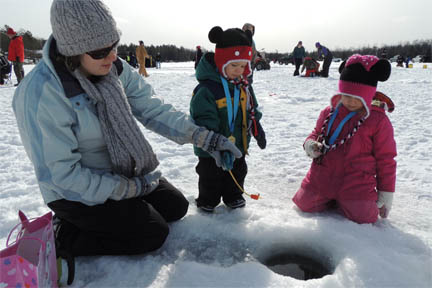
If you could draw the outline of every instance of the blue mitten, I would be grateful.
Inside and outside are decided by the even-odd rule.
[[[234,157],[232,153],[228,151],[223,151],[222,154],[222,169],[226,171],[232,170],[233,169]]]

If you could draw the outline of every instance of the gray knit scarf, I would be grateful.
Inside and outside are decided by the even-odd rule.
[[[106,142],[114,172],[122,175],[128,178],[136,176],[143,176],[155,170],[159,163],[156,156],[153,151],[151,146],[145,138],[132,114],[130,106],[121,83],[118,77],[115,65],[112,66],[110,73],[94,84],[77,69],[72,72],[90,98],[96,102],[97,112],[104,138]]]

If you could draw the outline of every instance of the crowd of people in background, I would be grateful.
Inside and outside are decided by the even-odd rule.
[[[334,60],[338,62],[338,58],[334,58],[332,51],[328,47],[323,45],[319,42],[314,43],[316,50],[312,52],[306,52],[305,48],[302,41],[300,40],[289,55],[290,62],[295,66],[293,76],[312,77],[323,77],[325,78],[329,76],[329,69],[331,64]],[[156,52],[155,56],[148,54],[146,50],[143,62],[142,75],[148,77],[147,71],[144,72],[145,67],[153,67],[157,69],[161,69],[162,56],[160,52]],[[253,73],[256,69],[255,65],[257,58],[261,58],[264,53],[260,53],[256,48],[255,41],[252,39],[252,49],[253,53],[251,61],[252,74],[248,78],[249,83],[253,84]],[[412,57],[409,56],[397,55],[394,60],[396,63],[396,67],[404,67],[409,68],[414,61]],[[133,67],[136,68],[142,67],[133,52],[129,52],[126,56],[119,55],[123,58]],[[193,59],[195,70],[198,65],[204,53],[205,53],[200,45],[197,45],[195,51]],[[381,51],[377,52],[377,56],[380,58],[389,60],[387,48],[383,48]],[[249,23],[245,23],[242,28],[243,31],[250,30],[253,36],[255,32],[255,26]],[[275,58],[274,62],[278,62]]]
[[[292,63],[295,67],[293,76],[312,77],[321,76],[319,77],[329,77],[329,68],[333,60],[333,54],[330,49],[319,42],[315,43],[315,51],[307,53],[302,41],[298,41],[292,52],[288,54],[288,63]],[[24,61],[24,47],[23,38],[15,32],[13,28],[9,27],[6,32],[6,34],[10,40],[8,53],[4,54],[0,54],[0,85],[3,85],[7,79],[10,79],[12,69],[17,79],[16,87],[20,83],[24,76],[24,71],[23,67]],[[123,58],[130,65],[134,68],[138,69],[140,74],[145,77],[149,76],[146,67],[161,69],[161,64],[164,58],[159,51],[152,51],[157,55],[150,55],[147,51],[142,40],[140,40],[136,50],[120,53],[119,57]],[[423,55],[421,59],[414,59],[409,56],[397,55],[389,59],[388,49],[384,48],[377,52],[378,57],[389,60],[396,63],[396,67],[403,67],[410,68],[413,62],[425,62],[429,59]],[[257,50],[254,39],[252,41],[252,56],[251,63],[252,73],[248,78],[249,83],[253,84],[253,75],[255,68],[256,61],[263,58],[264,53]],[[201,58],[204,53],[201,46],[197,44],[193,59],[195,70],[198,65]],[[255,26],[249,23],[245,23],[242,28],[243,31],[249,30],[254,36],[255,32]],[[287,63],[275,59],[274,62]],[[270,68],[269,64],[266,69]]]

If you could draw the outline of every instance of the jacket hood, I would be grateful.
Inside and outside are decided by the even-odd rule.
[[[220,78],[220,74],[218,73],[214,59],[214,55],[216,55],[212,52],[209,52],[204,54],[199,63],[196,70],[195,74],[198,81],[209,80],[215,81],[217,82],[221,82]]]
[[[49,69],[55,76],[59,82],[61,82],[59,77],[57,73],[53,63],[50,57],[50,51],[51,47],[53,44],[53,39],[54,39],[52,35],[50,35],[43,48],[43,53],[42,59],[44,63],[45,64],[46,64]]]
[[[363,104],[366,109],[368,114],[366,115],[365,119],[368,118],[371,111],[376,111],[387,112],[392,113],[393,112],[395,108],[395,104],[393,102],[390,97],[379,91],[376,91],[376,92],[369,106],[365,106],[364,102]],[[341,101],[341,94],[339,93],[334,95],[330,98],[330,103],[331,107],[335,108]]]
[[[363,106],[366,111],[366,114],[364,118],[367,119],[370,115],[371,107],[371,103],[368,104],[370,105],[367,105],[362,97],[353,95],[348,95],[351,97],[353,97],[360,100],[362,102]],[[333,95],[330,101],[331,107],[335,108],[341,101],[342,95],[343,94],[340,93]]]

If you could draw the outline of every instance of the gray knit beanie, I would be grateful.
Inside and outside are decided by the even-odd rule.
[[[108,47],[120,39],[120,34],[116,26],[116,23],[108,7],[99,0],[54,0],[51,7],[51,24],[53,32],[53,37],[55,38],[59,52],[65,56],[73,56]]]

